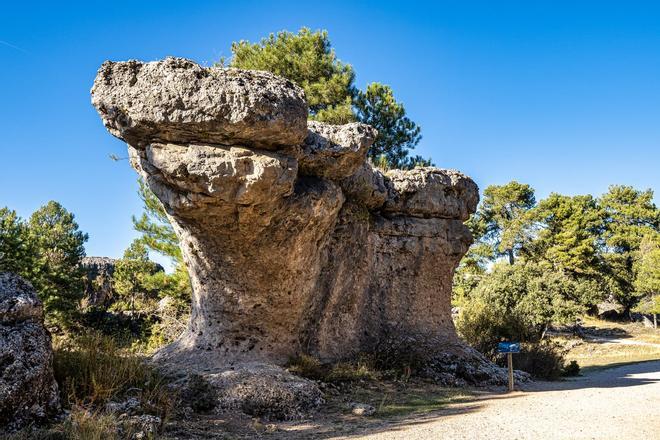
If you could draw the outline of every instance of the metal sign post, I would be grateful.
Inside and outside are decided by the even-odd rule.
[[[514,391],[514,386],[513,363],[513,353],[520,353],[520,344],[512,342],[500,342],[498,345],[498,353],[507,353],[508,375],[508,391],[510,392]]]

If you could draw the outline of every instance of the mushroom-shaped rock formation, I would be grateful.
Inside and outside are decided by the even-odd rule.
[[[306,352],[327,361],[346,359],[376,346],[386,334],[427,335],[461,356],[469,352],[457,339],[451,317],[450,302],[453,271],[473,239],[463,223],[476,208],[479,190],[473,181],[459,172],[428,167],[382,173],[367,162],[367,151],[378,134],[372,127],[357,123],[338,126],[308,121],[303,91],[292,82],[267,73],[214,67],[205,69],[187,60],[171,58],[156,62],[106,62],[100,69],[92,90],[92,101],[109,131],[127,142],[132,164],[163,204],[178,235],[193,286],[192,312],[187,331],[173,344],[160,351],[158,361],[210,369],[241,363],[259,362],[280,365],[293,356]]]

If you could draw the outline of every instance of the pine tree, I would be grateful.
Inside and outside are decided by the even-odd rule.
[[[85,254],[84,243],[88,240],[88,235],[80,231],[73,215],[58,203],[54,201],[50,201],[32,214],[27,224],[29,242],[34,255],[33,266],[26,276],[33,285],[43,302],[46,318],[49,323],[66,326],[74,320],[83,291],[83,274],[79,265],[82,258]]]
[[[304,89],[312,119],[333,124],[341,124],[354,121],[355,117],[352,110],[352,101],[355,93],[354,80],[355,75],[351,66],[338,60],[329,40],[327,31],[312,31],[307,28],[303,28],[296,34],[286,31],[281,31],[264,38],[258,43],[251,43],[247,41],[234,42],[231,47],[232,55],[229,66],[238,68],[269,71],[293,81]]]
[[[388,168],[411,168],[431,165],[431,161],[420,156],[408,157],[409,153],[421,140],[420,127],[407,117],[403,104],[396,101],[390,87],[377,83],[370,84],[365,92],[358,91],[354,84],[355,74],[351,66],[340,61],[331,46],[327,31],[313,31],[303,28],[296,34],[284,30],[255,43],[244,41],[234,42],[231,47],[232,55],[229,63],[231,67],[269,71],[292,81],[304,89],[310,112],[311,119],[334,124],[341,124],[357,121],[369,124],[378,129],[379,134],[368,154],[373,161],[386,160]]]
[[[426,160],[418,156],[408,157],[409,151],[415,148],[421,139],[421,128],[414,122],[407,117],[403,104],[395,100],[392,89],[388,86],[378,83],[370,83],[365,92],[358,92],[355,101],[355,107],[357,111],[357,119],[361,122],[371,125],[378,130],[378,136],[368,154],[374,162],[384,156],[390,168],[400,168],[409,169],[418,166],[427,166],[431,164],[431,160]]]
[[[536,204],[534,190],[528,185],[512,181],[504,185],[491,185],[485,189],[483,199],[476,213],[470,220],[468,224],[473,234],[484,243],[492,245],[493,256],[507,256],[510,265],[514,264],[516,256],[526,239],[527,228],[530,224],[527,214]]]
[[[30,245],[27,228],[22,220],[17,216],[16,212],[5,207],[0,209],[0,272],[9,272],[25,277],[29,276],[33,263],[33,252]]]

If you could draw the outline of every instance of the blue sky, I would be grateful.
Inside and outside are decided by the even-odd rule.
[[[232,40],[254,40],[280,29],[296,30],[302,26],[327,29],[339,58],[355,67],[359,88],[375,80],[391,85],[398,99],[405,103],[410,117],[421,125],[423,138],[416,152],[433,158],[437,166],[463,170],[482,187],[515,179],[533,185],[540,199],[553,191],[568,194],[602,194],[610,184],[619,183],[660,190],[660,4],[656,2],[557,1],[419,2],[266,2],[244,1],[220,2],[171,1],[145,2],[2,2],[0,8],[0,206],[8,206],[24,217],[52,198],[74,212],[81,229],[90,234],[87,255],[119,256],[135,236],[130,216],[141,212],[135,175],[126,162],[109,161],[109,154],[125,156],[125,146],[106,132],[90,103],[89,92],[97,69],[104,60],[156,60],[172,54],[209,64],[228,54]]]

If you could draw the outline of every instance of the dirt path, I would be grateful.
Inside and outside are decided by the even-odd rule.
[[[599,337],[586,337],[585,339],[586,341],[603,343],[608,343],[626,345],[632,345],[645,346],[656,347],[660,348],[660,343],[655,343],[643,341],[635,339],[626,339],[613,337],[609,338]]]
[[[591,439],[660,439],[660,361],[653,361],[593,372],[571,381],[556,383],[536,383],[531,389],[506,395],[490,394],[471,402],[452,406],[420,420],[412,420],[368,434],[329,438],[372,439],[471,439],[507,440],[522,439],[568,439],[572,440]]]

